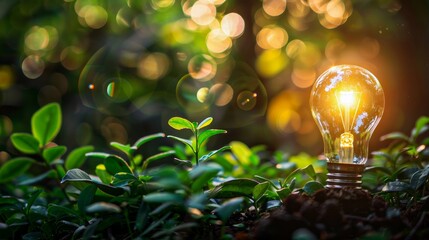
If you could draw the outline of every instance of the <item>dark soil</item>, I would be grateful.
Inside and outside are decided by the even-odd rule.
[[[364,190],[346,189],[323,189],[310,196],[303,194],[293,194],[286,198],[282,207],[270,213],[266,217],[254,222],[254,226],[249,233],[235,232],[235,238],[241,240],[253,239],[258,240],[312,239],[357,239],[366,236],[376,237],[370,239],[429,239],[429,217],[424,204],[418,204],[396,208],[389,207],[386,201],[381,196],[374,196]]]

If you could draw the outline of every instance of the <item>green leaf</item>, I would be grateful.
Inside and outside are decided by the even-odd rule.
[[[382,189],[383,192],[402,192],[411,190],[410,185],[407,183],[403,182],[396,180],[398,181],[388,182]]]
[[[427,181],[429,177],[429,167],[425,167],[427,168],[418,171],[413,174],[411,178],[410,183],[411,187],[416,190],[422,187]]]
[[[199,162],[203,162],[209,159],[214,155],[218,153],[223,152],[223,151],[231,149],[231,147],[229,146],[225,146],[221,148],[216,150],[211,151],[208,153],[202,156],[199,160]]]
[[[55,146],[50,148],[44,149],[42,154],[47,163],[51,164],[54,160],[58,159],[66,152],[67,148],[64,146]]]
[[[26,172],[35,161],[33,159],[26,157],[19,157],[9,160],[1,166],[0,171],[0,183],[2,183],[10,181],[21,175]]]
[[[136,221],[135,226],[136,229],[142,231],[147,222],[150,208],[149,207],[146,203],[142,202],[141,203],[139,209],[137,213]]]
[[[310,181],[305,184],[303,188],[304,192],[310,195],[312,195],[317,191],[324,188],[324,187],[321,183],[314,181]]]
[[[276,192],[281,200],[284,199],[290,195],[292,191],[288,188],[282,188],[278,190],[276,190]]]
[[[113,148],[122,152],[126,154],[127,155],[131,155],[134,150],[129,144],[125,145],[122,144],[117,142],[111,142],[110,144]]]
[[[295,163],[296,164],[298,168],[305,169],[308,165],[312,165],[317,159],[314,157],[313,157],[306,153],[302,152],[297,155],[293,156],[290,157],[289,162]]]
[[[409,137],[404,134],[400,132],[395,132],[391,133],[384,135],[380,137],[380,141],[391,140],[403,140],[407,142],[409,142]]]
[[[231,149],[232,152],[241,164],[242,165],[246,166],[250,166],[251,162],[250,160],[249,160],[252,154],[252,153],[248,146],[241,142],[235,141],[234,141],[230,143]]]
[[[68,217],[72,216],[76,218],[80,217],[79,216],[78,212],[68,207],[66,207],[59,205],[53,204],[49,204],[48,208],[47,209],[48,216],[51,216],[58,219],[64,217]]]
[[[415,127],[412,132],[413,137],[414,139],[422,133],[427,130],[427,127],[425,128],[426,125],[429,124],[429,117],[427,116],[421,116],[417,121]]]
[[[177,194],[165,192],[162,192],[158,193],[151,193],[146,195],[143,199],[145,202],[156,203],[170,203],[168,202],[175,203],[182,203],[184,200],[182,195]]]
[[[200,123],[197,127],[198,131],[199,130],[211,124],[213,120],[213,118],[211,117],[209,117],[205,119],[201,122]]]
[[[27,154],[37,154],[39,151],[39,141],[30,134],[24,133],[15,133],[11,135],[11,139],[12,143],[16,149],[17,149],[21,152]]]
[[[227,201],[222,204],[221,206],[214,210],[214,213],[225,223],[235,211],[241,210],[244,199],[241,197],[237,197],[239,198],[234,198]]]
[[[85,156],[88,158],[93,158],[99,160],[104,160],[109,156],[111,156],[111,154],[100,152],[90,152],[85,154]]]
[[[217,186],[210,192],[210,196],[214,198],[230,198],[243,196],[250,197],[253,195],[253,190],[256,185],[259,184],[257,181],[250,179],[243,178],[241,179],[236,179],[225,182]]]
[[[260,183],[254,187],[253,192],[253,197],[256,202],[259,201],[269,188],[270,184],[270,183],[266,181],[261,183]]]
[[[66,170],[72,169],[75,168],[79,168],[84,162],[87,154],[95,149],[94,148],[93,146],[83,146],[73,150],[67,157],[65,163]]]
[[[304,172],[310,177],[314,180],[316,180],[317,176],[315,171],[312,165],[309,165],[301,170]]]
[[[195,151],[191,140],[189,140],[178,137],[170,135],[169,135],[166,137],[174,139],[185,144],[186,145],[187,145],[191,148],[194,153]]]
[[[55,178],[57,175],[55,171],[55,170],[52,169],[48,171],[35,177],[34,177],[27,179],[24,180],[17,183],[17,185],[23,186],[28,185],[32,185],[40,182],[44,180],[44,179],[51,178]]]
[[[86,208],[86,212],[91,213],[119,213],[121,212],[121,208],[118,206],[114,204],[106,202],[98,202],[90,205]]]
[[[31,126],[33,135],[39,142],[42,147],[54,139],[58,133],[61,127],[62,118],[60,105],[57,103],[51,103],[38,110],[32,117],[31,122]]]
[[[141,138],[135,142],[134,147],[139,148],[144,144],[148,142],[158,138],[162,138],[166,136],[165,135],[164,133],[157,133],[155,134],[149,135]]]
[[[191,188],[193,192],[201,191],[205,185],[208,185],[210,179],[211,179],[217,175],[222,169],[223,168],[219,165],[214,163],[210,163],[212,164],[199,165],[190,171],[189,175],[192,180],[193,180]]]
[[[104,164],[98,164],[96,167],[95,172],[96,174],[104,184],[110,184],[112,180],[112,175],[111,175],[107,172]]]
[[[170,150],[170,151],[159,153],[150,157],[147,158],[144,163],[142,169],[145,170],[149,164],[153,162],[164,158],[167,157],[171,156],[175,154],[175,152],[174,150]]]
[[[109,155],[104,161],[104,164],[108,173],[112,174],[110,175],[115,175],[116,173],[123,172],[132,173],[132,172],[127,162],[118,156],[113,155]]]
[[[138,179],[132,174],[124,172],[121,172],[116,174],[115,173],[112,184],[115,186],[122,186],[127,185],[130,181],[134,181]]]
[[[177,130],[188,129],[193,130],[191,131],[195,132],[195,127],[193,123],[186,119],[179,117],[172,117],[168,122],[169,125],[173,128]]]
[[[118,187],[112,186],[96,181],[92,180],[90,176],[85,172],[79,169],[70,169],[72,170],[68,170],[66,174],[63,178],[61,182],[62,184],[68,182],[69,182],[74,186],[79,189],[82,190],[89,184],[94,184],[102,191],[108,194],[116,196],[123,194],[125,192],[124,189]]]
[[[211,137],[216,135],[221,134],[227,133],[227,131],[226,130],[216,129],[208,129],[199,134],[198,139],[198,145],[201,145],[207,140]]]
[[[92,201],[95,195],[97,188],[95,185],[89,185],[83,189],[79,195],[78,201],[77,204],[80,211],[85,212],[85,211],[87,207]]]

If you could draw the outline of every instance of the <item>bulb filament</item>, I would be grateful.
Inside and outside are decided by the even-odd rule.
[[[340,94],[336,94],[337,101],[344,130],[340,137],[340,144],[339,157],[340,162],[345,163],[353,163],[353,159],[354,151],[353,146],[354,136],[350,131],[355,119],[360,100],[360,93],[352,91],[342,91],[338,93]]]

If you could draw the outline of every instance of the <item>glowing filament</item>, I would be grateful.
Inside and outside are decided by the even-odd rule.
[[[340,148],[339,152],[340,162],[347,163],[353,163],[354,148],[353,145],[354,137],[350,130],[353,125],[354,120],[359,106],[360,98],[360,93],[352,91],[341,91],[336,95],[342,123],[344,128],[344,132],[340,135]]]

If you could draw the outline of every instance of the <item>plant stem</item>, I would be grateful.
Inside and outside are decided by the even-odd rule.
[[[196,129],[195,134],[195,139],[196,143],[195,144],[195,150],[196,162],[197,167],[199,163],[199,149],[198,138],[199,132],[198,134],[198,129]]]

